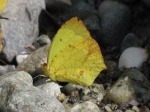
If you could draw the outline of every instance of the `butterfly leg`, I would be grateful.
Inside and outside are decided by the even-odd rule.
[[[53,81],[49,78],[49,79],[46,80],[46,83]]]
[[[45,75],[39,74],[41,75],[38,75],[32,79],[35,79],[39,77],[46,77],[44,78],[48,77]]]

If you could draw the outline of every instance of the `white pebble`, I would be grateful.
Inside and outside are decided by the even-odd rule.
[[[28,54],[20,54],[22,55],[17,55],[16,58],[16,60],[18,64],[22,62],[26,57],[27,59]]]
[[[49,82],[51,83],[47,83],[39,86],[37,87],[43,90],[48,93],[51,97],[56,97],[61,93],[60,88],[61,88],[58,84],[54,82]]]
[[[143,62],[145,62],[146,61],[148,57],[148,53],[147,53],[146,49],[141,48],[137,47],[130,47],[126,49],[125,49],[121,55],[119,61],[118,67],[120,68],[123,67],[127,67],[127,68],[131,67],[135,67],[140,68],[142,66]]]

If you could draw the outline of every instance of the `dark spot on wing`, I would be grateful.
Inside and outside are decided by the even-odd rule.
[[[81,70],[79,73],[81,75],[85,74],[83,73],[85,72]]]
[[[74,49],[75,47],[75,46],[68,44],[70,45],[68,45],[70,49]]]

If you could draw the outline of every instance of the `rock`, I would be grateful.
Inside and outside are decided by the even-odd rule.
[[[46,92],[52,97],[56,97],[61,93],[60,90],[60,86],[54,82],[49,82],[51,83],[48,83],[38,86],[37,87]]]
[[[141,9],[141,6],[137,7],[136,6],[136,10],[135,8],[134,10],[138,11],[134,13],[136,13],[139,14],[134,16],[138,16],[134,19],[136,23],[137,24],[133,24],[132,29],[131,31],[135,33],[138,37],[142,43],[143,44],[147,43],[147,42],[149,39],[150,31],[149,33],[150,29],[150,23],[149,19],[150,21],[150,16],[147,16],[147,14],[143,14],[147,11],[146,9],[144,10]],[[142,18],[139,17],[142,16]]]
[[[72,91],[76,89],[83,89],[85,87],[71,83],[69,83],[67,84],[63,87],[62,88],[63,91],[68,94],[71,94]]]
[[[84,101],[90,101],[88,100],[92,101],[91,100],[98,102],[101,102],[99,101],[103,100],[104,94],[105,96],[104,88],[102,84],[93,84],[92,86],[83,88],[83,93],[82,91],[83,97],[81,99]]]
[[[50,44],[45,46],[43,47],[42,47],[31,54],[17,66],[16,70],[19,71],[24,71],[28,72],[31,76],[35,77],[35,76],[40,74],[40,73],[42,74],[40,69],[39,69],[43,63],[47,63],[47,57],[50,45]]]
[[[118,67],[117,63],[115,61],[109,60],[106,62],[107,68],[108,70],[113,71],[117,69]]]
[[[62,102],[66,100],[67,98],[67,97],[64,93],[60,93],[57,98],[58,100]]]
[[[133,106],[132,109],[136,112],[140,112],[140,110],[137,106]]]
[[[134,47],[130,47],[128,48],[125,50],[124,50],[119,59],[118,67],[120,68],[123,67],[127,67],[127,68],[131,67],[135,67],[140,68],[142,66],[143,62],[145,62],[148,58],[148,54],[146,50],[142,48]]]
[[[50,79],[49,78],[44,76],[36,75],[38,76],[34,77],[34,79],[38,78],[37,79],[36,81],[35,79],[33,85],[37,87],[43,85],[47,83],[46,80]]]
[[[87,0],[71,0],[72,4],[76,4],[80,2],[87,2]]]
[[[128,109],[124,112],[134,112],[136,111]]]
[[[149,97],[150,91],[150,83],[146,77],[138,70],[134,68],[130,69],[127,69],[121,76],[112,86],[108,92],[106,93],[105,100],[109,100],[108,99],[116,103],[126,102],[130,102],[132,100],[137,100],[139,102],[147,103],[150,99],[150,95]]]
[[[91,32],[94,31],[92,32],[97,31],[98,31],[102,28],[100,28],[100,23],[98,17],[99,16],[93,15],[88,17],[83,21],[88,30],[90,30]]]
[[[4,74],[15,70],[15,65],[6,65],[4,66],[0,66],[0,75],[4,75]]]
[[[16,112],[22,112],[26,111],[31,112],[39,112],[37,111],[46,112],[51,112],[55,111],[56,112],[61,112],[59,111],[65,112],[64,108],[60,102],[55,98],[50,96],[45,92],[44,91],[37,88],[32,85],[32,78],[28,73],[21,71],[19,72],[11,72],[0,77],[0,85],[1,89],[0,94],[0,101],[1,99],[0,106],[1,110],[5,112],[7,111]]]
[[[101,23],[102,33],[100,39],[99,37],[100,43],[101,45],[106,46],[119,46],[122,40],[128,31],[130,26],[131,14],[130,9],[126,6],[120,3],[116,3],[112,5],[105,10],[101,16],[100,14],[101,18]]]
[[[87,101],[86,102],[79,104],[75,105],[70,111],[71,112],[100,112],[99,107],[95,104],[93,102]]]
[[[72,4],[71,0],[45,0],[47,9],[50,11],[56,11],[54,12],[59,11],[60,11],[64,10],[70,6],[72,5]]]
[[[76,16],[82,19],[82,20],[86,19],[86,18],[91,16],[97,14],[96,10],[93,8],[95,7],[93,7],[88,4],[84,2],[78,2],[78,3],[71,7],[67,10],[64,16],[64,19],[67,20],[75,16]]]
[[[141,0],[141,2],[143,2],[146,6],[150,8],[150,1],[148,0]]]
[[[119,2],[122,2],[130,4],[137,2],[136,0],[119,0]]]
[[[21,63],[25,58],[28,58],[26,57],[30,54],[29,53],[25,51],[20,54],[16,56],[16,58],[17,64]]]
[[[137,36],[133,33],[128,33],[124,38],[121,45],[121,51],[122,51],[129,47],[141,47],[142,45],[141,41],[139,40]]]
[[[128,103],[133,106],[138,106],[139,104],[140,103],[135,100],[132,100]]]
[[[45,4],[44,0],[31,0],[33,1],[27,0],[18,0],[20,1],[12,0],[8,0],[5,8],[3,11],[3,16],[8,18],[8,20],[4,19],[1,20],[2,36],[5,42],[5,46],[4,46],[2,51],[3,53],[3,55],[1,55],[2,58],[8,60],[10,63],[14,57],[22,51],[24,51],[24,47],[28,44],[31,44],[35,38],[36,37],[37,37],[39,32],[38,29],[38,17],[42,9],[45,9]]]
[[[37,48],[43,47],[44,46],[48,44],[51,44],[51,42],[50,38],[46,35],[42,35],[38,37],[37,37],[33,43],[33,45]]]
[[[103,15],[103,14],[107,13],[106,12],[112,5],[117,4],[119,3],[116,1],[106,0],[108,1],[103,1],[100,5],[98,9],[98,12],[101,18]]]
[[[71,5],[71,0],[50,0],[52,1],[47,0],[45,1],[47,5],[51,5],[51,6],[55,5],[59,5],[57,7],[61,4],[64,4]]]
[[[112,112],[112,109],[107,105],[104,107],[107,112]]]

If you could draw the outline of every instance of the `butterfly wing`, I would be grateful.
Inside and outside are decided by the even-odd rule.
[[[2,11],[6,5],[7,1],[8,0],[0,0],[0,13],[1,15]]]
[[[51,64],[52,62],[52,61],[57,54],[72,42],[78,37],[76,36],[80,36],[86,38],[91,38],[90,34],[84,26],[84,25],[81,20],[80,20],[76,17],[73,18],[65,23],[58,31],[54,38],[51,46],[50,49],[48,56],[49,57],[48,60],[48,64]]]
[[[46,67],[45,68],[46,72],[52,80],[55,80],[65,82],[70,82],[86,86],[91,85],[95,79],[103,69],[106,69],[102,55],[99,46],[95,40],[91,38],[90,34],[82,22],[82,21],[75,17],[64,24],[57,33],[53,41],[49,52],[48,59],[48,63]]]

